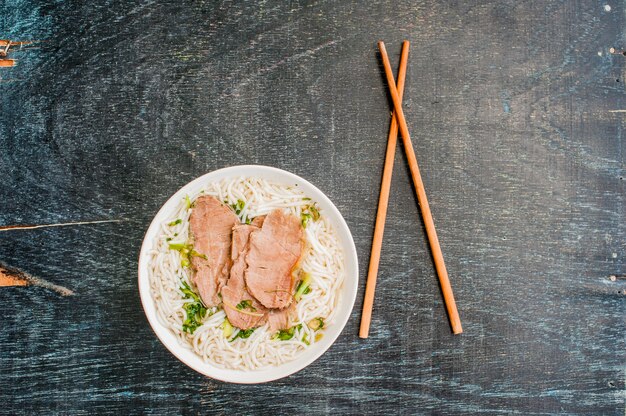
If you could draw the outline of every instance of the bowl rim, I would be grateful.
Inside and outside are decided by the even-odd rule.
[[[138,288],[144,313],[153,331],[161,343],[179,360],[192,369],[208,377],[225,382],[241,384],[258,384],[284,378],[305,368],[322,356],[335,342],[344,329],[352,313],[356,299],[359,276],[358,259],[353,237],[347,224],[340,211],[322,191],[305,179],[288,171],[266,165],[235,165],[211,171],[202,175],[183,185],[162,205],[154,216],[144,235],[138,259]],[[157,316],[156,305],[152,297],[147,269],[147,256],[163,219],[171,210],[169,206],[178,203],[190,189],[201,188],[212,180],[220,180],[227,177],[246,176],[256,175],[263,177],[278,176],[285,181],[293,181],[311,189],[316,195],[308,195],[331,210],[336,218],[333,223],[340,238],[346,238],[343,243],[346,274],[341,292],[341,302],[347,302],[346,314],[335,316],[333,325],[336,329],[330,337],[325,336],[318,349],[311,352],[305,351],[293,360],[275,367],[265,369],[245,371],[219,368],[205,362],[194,352],[181,345],[171,330],[160,323]],[[351,279],[353,283],[345,284]],[[306,357],[301,357],[308,353]]]

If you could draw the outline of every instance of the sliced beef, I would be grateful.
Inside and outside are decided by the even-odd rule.
[[[261,228],[266,217],[266,215],[262,215],[254,218],[251,222],[251,224],[257,227]]]
[[[221,288],[226,282],[229,276],[231,264],[231,248],[232,230],[234,226],[240,223],[239,219],[231,208],[212,196],[202,196],[196,199],[195,206],[190,217],[190,229],[193,239],[194,249],[199,253],[206,256],[206,259],[196,256],[192,257],[191,263],[194,270],[194,280],[203,301],[207,307],[217,306],[220,302],[218,295]]]
[[[303,249],[303,232],[300,220],[293,215],[287,214],[282,210],[278,209],[269,213],[263,222],[261,229],[251,232],[249,240],[249,250],[246,256],[247,268],[245,272],[245,279],[248,290],[257,300],[267,308],[274,308],[281,309],[289,306],[292,301],[295,281],[292,277],[292,270],[299,260]]]
[[[233,228],[231,254],[232,266],[230,270],[230,276],[227,283],[221,291],[224,310],[231,324],[236,327],[244,330],[259,326],[265,320],[267,311],[247,290],[245,285],[244,274],[246,267],[245,258],[249,248],[249,237],[251,232],[259,229],[256,225],[238,225]]]
[[[295,312],[295,304],[293,301],[290,306],[283,309],[271,309],[268,314],[268,318],[267,320],[269,325],[270,331],[286,330],[290,327],[289,323],[291,315]]]

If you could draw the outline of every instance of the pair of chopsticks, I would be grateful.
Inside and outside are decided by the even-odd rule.
[[[453,333],[458,335],[463,331],[435,228],[407,125],[402,108],[402,98],[404,87],[409,48],[409,41],[403,41],[397,85],[396,85],[384,43],[381,40],[378,44],[383,63],[391,97],[394,105],[394,110],[389,133],[380,195],[374,234],[359,336],[366,339],[369,334],[376,282],[390,190],[398,130],[400,130],[412,178],[418,199],[428,238]]]

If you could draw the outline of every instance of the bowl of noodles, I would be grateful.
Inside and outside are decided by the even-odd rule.
[[[251,384],[272,381],[292,374],[304,368],[320,357],[336,340],[347,323],[354,305],[358,283],[358,266],[356,250],[350,231],[342,215],[326,195],[309,182],[291,173],[272,167],[251,165],[224,168],[208,173],[183,186],[159,210],[146,232],[139,256],[138,282],[142,305],[151,326],[159,339],[174,356],[193,369],[209,377],[227,382]],[[296,216],[301,227],[302,253],[293,272],[293,285],[289,293],[291,304],[287,322],[279,329],[262,319],[253,328],[241,329],[231,324],[226,301],[213,304],[205,301],[197,286],[194,255],[202,255],[193,248],[194,236],[190,224],[197,202],[205,198],[214,198],[232,210],[242,224],[248,224],[277,211],[292,218]],[[246,299],[235,306],[240,312],[256,315],[246,309],[255,310]]]

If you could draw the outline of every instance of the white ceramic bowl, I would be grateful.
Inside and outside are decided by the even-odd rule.
[[[291,173],[275,168],[256,165],[244,165],[225,168],[208,173],[194,180],[181,188],[166,202],[156,215],[149,227],[144,238],[139,257],[138,281],[141,301],[148,320],[157,336],[170,352],[191,368],[209,377],[227,382],[248,384],[265,382],[285,377],[306,367],[322,355],[336,340],[348,321],[354,304],[358,285],[358,266],[357,255],[353,239],[347,224],[337,208],[320,190],[307,181]],[[173,333],[159,322],[157,317],[156,306],[151,294],[148,270],[148,252],[152,247],[160,231],[160,226],[175,210],[180,201],[185,195],[194,194],[211,182],[219,181],[225,178],[242,176],[260,177],[276,183],[295,185],[318,204],[335,227],[345,256],[345,270],[346,274],[337,311],[334,320],[325,331],[324,337],[292,361],[273,368],[251,371],[221,369],[206,363],[193,351],[181,345]]]

